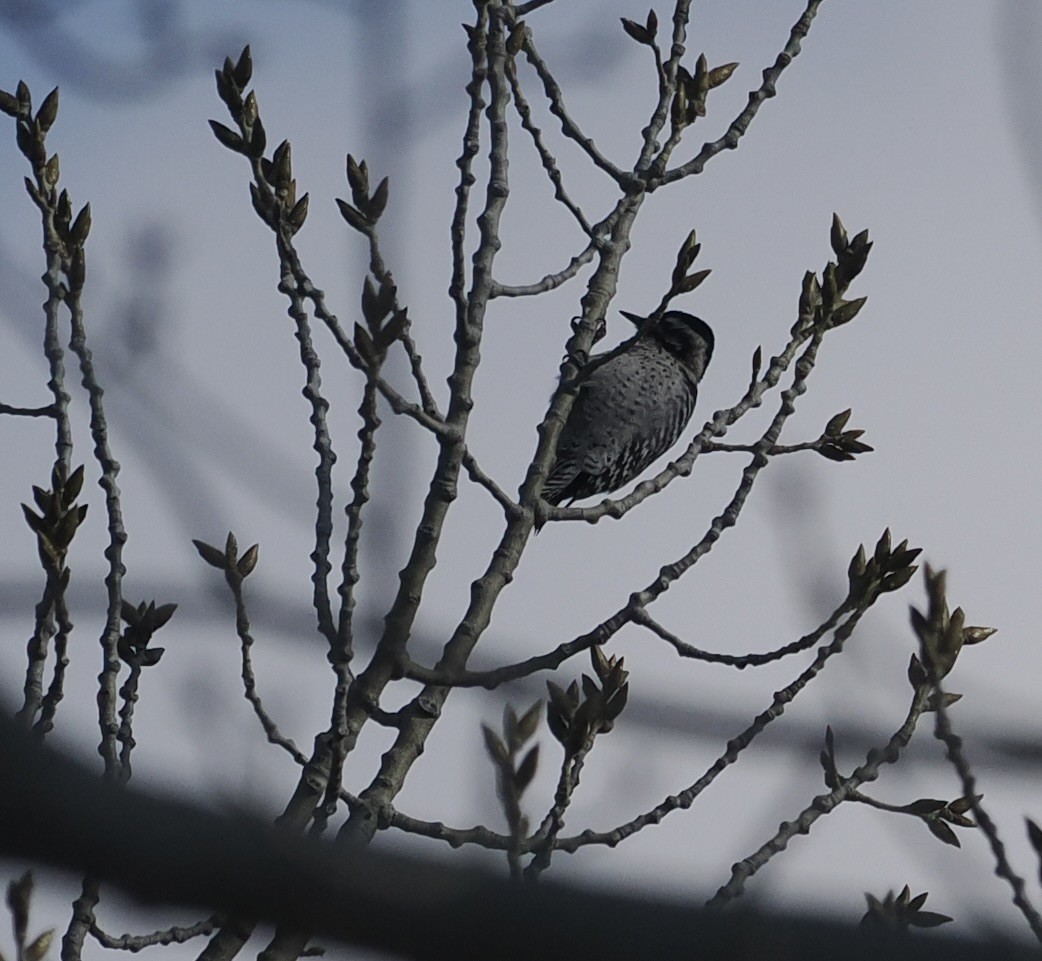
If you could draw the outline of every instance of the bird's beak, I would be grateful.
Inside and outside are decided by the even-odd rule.
[[[647,318],[621,309],[620,312],[625,318],[629,320],[640,330],[646,322]]]

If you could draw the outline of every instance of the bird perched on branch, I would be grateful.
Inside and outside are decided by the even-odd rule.
[[[601,364],[582,383],[557,442],[556,458],[543,488],[542,497],[551,505],[615,491],[637,477],[649,464],[674,445],[693,413],[698,386],[713,352],[714,334],[703,320],[682,311],[669,310],[655,321],[623,311],[623,315],[641,329],[648,325],[648,332],[623,352]]]

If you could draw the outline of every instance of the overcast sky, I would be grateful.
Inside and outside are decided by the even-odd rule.
[[[178,602],[162,667],[144,677],[134,775],[152,786],[279,811],[297,778],[294,764],[266,743],[241,694],[231,603],[189,538],[262,545],[254,586],[259,686],[284,731],[305,748],[327,719],[330,676],[309,609],[315,467],[296,345],[280,294],[272,240],[249,206],[247,163],[216,144],[205,120],[228,120],[214,90],[213,68],[251,42],[257,95],[270,143],[291,139],[299,192],[311,192],[311,215],[298,240],[308,270],[345,323],[354,320],[364,268],[362,245],[337,214],[348,150],[392,181],[383,247],[440,399],[452,354],[448,238],[465,106],[467,3],[125,3],[96,1],[34,7],[0,2],[0,88],[27,81],[37,103],[59,83],[62,108],[49,140],[75,204],[92,202],[87,305],[91,341],[104,375],[128,531],[126,596]],[[876,452],[839,465],[807,452],[770,464],[736,528],[655,609],[660,620],[694,645],[734,653],[772,649],[812,629],[843,597],[848,558],[888,526],[949,572],[949,598],[999,635],[965,652],[947,687],[967,695],[952,713],[970,756],[992,736],[1030,737],[1039,725],[1036,560],[1042,505],[1034,438],[1042,429],[1036,373],[1040,345],[1042,14],[1032,4],[954,0],[824,2],[806,43],[736,151],[716,156],[703,175],[652,196],[640,214],[608,323],[608,345],[629,334],[616,309],[650,311],[667,285],[677,246],[696,227],[711,279],[679,305],[711,323],[717,344],[691,428],[741,397],[756,346],[768,357],[785,347],[804,271],[825,265],[833,210],[852,233],[868,227],[876,246],[851,295],[870,298],[857,321],[831,334],[782,442],[813,440],[831,415],[846,408]],[[551,525],[530,545],[477,656],[483,666],[543,651],[596,625],[698,539],[729,498],[747,458],[713,453],[688,477],[619,522]],[[622,822],[691,783],[808,659],[752,673],[684,662],[635,629],[613,643],[630,667],[634,721],[597,742],[565,832]],[[1027,931],[992,871],[984,837],[961,830],[962,850],[942,846],[916,821],[845,804],[752,879],[749,896],[857,920],[864,891],[930,890],[932,909],[1018,935]],[[555,858],[555,875],[705,899],[744,858],[823,789],[815,744],[790,745],[783,730],[770,733],[696,804],[617,848]],[[581,278],[546,298],[497,301],[488,318],[469,446],[508,492],[518,489],[583,287]],[[646,17],[630,0],[558,0],[528,20],[577,120],[616,163],[631,165],[655,94],[651,57],[622,33],[619,16]],[[831,723],[847,770],[861,761],[843,732],[885,740],[905,716],[909,603],[924,603],[920,579],[869,615],[845,652],[777,724],[818,738]],[[46,404],[39,225],[21,182],[26,171],[9,123],[0,125],[0,402]],[[16,702],[40,578],[19,503],[48,480],[54,445],[49,423],[3,418],[0,696]],[[399,800],[403,811],[455,825],[503,825],[477,722],[499,718],[497,699],[471,692],[456,695]],[[688,46],[714,64],[741,62],[676,155],[684,160],[726,129],[803,9],[800,0],[695,0]],[[433,461],[434,444],[411,425],[390,423],[380,452],[361,594],[364,617],[378,620],[394,590]],[[583,245],[515,122],[499,280],[525,284],[562,267]],[[416,635],[425,659],[453,628],[500,535],[500,515],[484,492],[467,485],[453,513]],[[58,740],[90,757],[97,739],[93,693],[103,598],[103,504],[91,484],[91,512],[74,554],[73,673]],[[1022,816],[1042,817],[1037,766],[982,766],[982,789],[1027,878],[1037,871],[1022,839]],[[960,793],[926,718],[909,761],[887,770],[869,793],[896,803]],[[346,500],[359,384],[328,338],[318,338]],[[543,125],[572,192],[592,220],[604,215],[616,194],[547,118]],[[348,787],[365,786],[388,736],[377,731],[350,761]],[[558,748],[544,731],[544,765],[529,797],[536,820],[550,799]],[[68,888],[55,882],[37,923],[64,927]],[[103,922],[116,932],[150,923],[115,907]],[[80,396],[76,463],[91,460]],[[748,442],[759,436],[745,422],[727,439]],[[540,103],[540,85],[522,68],[530,101]],[[520,706],[537,695],[532,685],[510,692]]]

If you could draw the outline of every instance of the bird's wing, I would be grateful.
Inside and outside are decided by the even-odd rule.
[[[558,463],[570,465],[572,475],[581,472],[596,476],[604,472],[636,437],[638,430],[636,411],[630,402],[628,410],[625,386],[615,376],[607,376],[590,381],[583,385],[558,443]],[[615,414],[610,418],[603,416],[606,409],[614,410]],[[614,373],[606,369],[605,374]]]

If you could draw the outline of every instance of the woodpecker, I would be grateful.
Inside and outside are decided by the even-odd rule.
[[[596,368],[580,387],[558,440],[555,460],[541,494],[553,506],[598,494],[613,492],[636,478],[649,464],[674,445],[693,413],[699,384],[713,352],[714,335],[704,320],[684,312],[669,310],[627,350]],[[649,319],[622,310],[624,316],[641,330]]]

